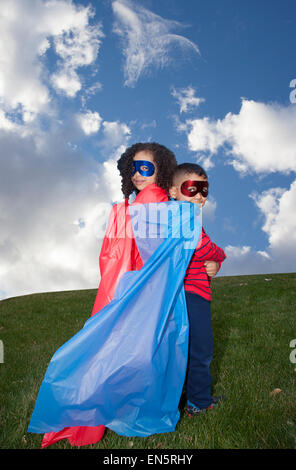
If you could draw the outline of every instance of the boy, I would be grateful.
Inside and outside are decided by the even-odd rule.
[[[213,243],[202,228],[200,240],[188,266],[184,280],[184,284],[189,322],[189,348],[186,389],[187,403],[185,411],[188,416],[198,415],[202,411],[211,409],[224,397],[211,397],[211,386],[212,380],[210,372],[210,365],[213,353],[213,343],[210,306],[211,298],[210,277],[216,274],[226,256],[223,250]],[[174,174],[173,185],[170,189],[170,196],[176,200],[189,201],[204,207],[208,194],[208,176],[201,166],[191,163],[185,163],[178,166]],[[218,263],[217,270],[213,265],[209,266],[211,261]]]

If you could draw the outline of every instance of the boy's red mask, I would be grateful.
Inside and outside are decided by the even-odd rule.
[[[181,190],[182,194],[188,197],[193,197],[200,192],[203,197],[207,197],[208,195],[208,189],[209,185],[208,181],[187,180],[183,182],[181,186]]]

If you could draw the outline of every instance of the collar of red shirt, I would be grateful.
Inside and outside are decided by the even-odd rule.
[[[143,203],[164,202],[169,200],[168,193],[166,193],[168,192],[154,183],[147,186],[142,190],[138,193],[133,203]]]

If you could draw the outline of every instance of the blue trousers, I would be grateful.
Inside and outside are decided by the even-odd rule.
[[[212,360],[213,352],[213,340],[211,318],[210,302],[197,294],[185,291],[189,321],[189,343],[188,362],[186,382],[185,388],[188,402],[200,408],[207,408],[211,403],[211,389],[212,379],[210,371],[210,364]]]

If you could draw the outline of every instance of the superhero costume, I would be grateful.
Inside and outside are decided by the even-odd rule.
[[[84,445],[96,442],[103,436],[104,425],[121,435],[132,436],[146,436],[156,433],[174,431],[179,415],[178,405],[185,377],[188,346],[188,323],[183,283],[185,272],[199,237],[201,226],[195,229],[193,242],[185,250],[184,242],[190,238],[192,221],[196,221],[197,206],[186,201],[187,209],[182,216],[182,234],[177,234],[173,223],[183,205],[177,202],[153,203],[167,200],[166,193],[155,185],[150,185],[139,193],[133,204],[128,206],[126,202],[113,208],[100,256],[101,280],[92,315],[81,330],[58,350],[52,358],[41,386],[29,427],[28,432],[45,433],[43,447],[66,437],[72,445]],[[157,236],[143,237],[143,230],[152,228]],[[160,213],[167,222],[163,223],[154,216]],[[147,218],[148,211],[154,206],[155,214]],[[120,236],[126,228],[132,236]],[[153,306],[150,300],[153,293]]]

